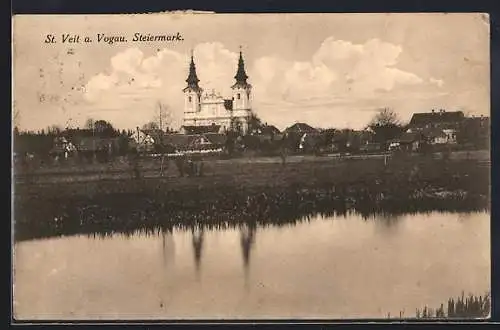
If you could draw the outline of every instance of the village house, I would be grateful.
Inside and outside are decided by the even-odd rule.
[[[113,155],[118,154],[120,150],[120,137],[109,138],[94,136],[84,137],[77,139],[75,144],[79,154],[91,154],[95,153],[106,154],[110,156]]]
[[[433,110],[427,113],[415,113],[412,117],[408,126],[407,133],[420,132],[427,141],[431,144],[453,144],[457,143],[457,133],[465,119],[465,117],[462,111],[456,111],[448,112],[442,109],[438,110],[440,111]]]
[[[276,141],[280,141],[283,139],[283,135],[278,128],[272,125],[265,125],[257,130],[257,134],[259,141],[261,147],[268,148]]]
[[[54,140],[50,155],[67,158],[70,156],[76,156],[80,159],[92,159],[96,157],[100,160],[105,160],[109,159],[113,156],[124,152],[123,141],[124,137],[120,136],[118,132],[114,132],[113,134],[102,134],[91,129],[67,129],[61,132]]]
[[[362,144],[359,149],[360,152],[363,153],[377,153],[383,151],[380,143],[368,142],[369,143]]]
[[[286,138],[288,142],[290,147],[297,151],[306,151],[312,147],[315,143],[316,135],[320,133],[318,130],[308,125],[309,124],[299,122],[292,125],[284,130],[283,133]]]
[[[389,151],[396,151],[396,150],[408,152],[414,152],[418,151],[424,142],[423,134],[420,132],[405,132],[399,137],[388,141],[388,147]]]
[[[319,131],[318,130],[305,123],[303,123],[299,122],[292,125],[284,130],[285,135],[286,134],[300,134],[302,137],[302,134],[307,133],[316,133]]]
[[[186,134],[172,133],[168,133],[157,130],[138,130],[133,139],[136,150],[145,153],[165,153],[169,154],[178,153],[204,153],[221,152],[225,148],[227,139],[225,134],[215,133]]]
[[[206,154],[211,153],[219,153],[224,151],[227,139],[225,134],[213,133],[206,133],[202,134],[193,134],[189,135],[181,134],[168,134],[163,137],[163,145],[168,146],[177,153],[185,153],[189,154],[198,153]]]
[[[334,130],[331,132],[327,132],[331,130],[324,131],[323,134],[325,134],[328,140],[327,142],[331,150],[335,152],[359,152],[357,151],[365,152],[369,149],[370,150],[374,149],[375,145],[372,144],[374,133],[368,130],[361,130],[343,129],[341,130]]]
[[[20,133],[15,136],[13,140],[13,154],[15,158],[23,157],[27,155],[37,155],[42,157],[48,155],[53,146],[54,140],[55,135],[24,133]]]
[[[456,130],[452,129],[429,128],[427,128],[421,131],[423,137],[428,143],[432,145],[436,145],[449,144],[456,143],[457,139],[456,138]]]
[[[53,146],[49,153],[51,155],[58,158],[62,158],[66,159],[71,155],[75,154],[77,151],[77,149],[73,142],[68,140],[67,138],[63,136],[58,136],[60,137],[55,137],[54,140]]]
[[[166,133],[158,129],[154,129],[142,130],[137,127],[136,132],[131,136],[131,140],[129,144],[130,148],[134,149],[139,152],[144,153],[153,153],[157,149],[157,145],[161,144],[162,136]]]
[[[256,131],[257,134],[261,135],[265,135],[269,136],[278,135],[281,133],[279,129],[276,126],[272,125],[263,125],[263,126],[258,128]]]
[[[482,115],[478,117],[473,116],[466,118],[462,123],[460,130],[457,137],[459,143],[469,145],[478,148],[486,148],[489,146],[490,136],[490,118]]]

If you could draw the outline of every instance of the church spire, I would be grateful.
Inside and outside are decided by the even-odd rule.
[[[236,83],[232,87],[239,86],[245,87],[249,85],[247,82],[248,77],[245,71],[244,62],[241,49],[241,45],[240,47],[240,51],[239,56],[238,67],[236,75],[234,77],[236,81]]]
[[[200,81],[197,76],[196,69],[194,61],[193,51],[191,51],[191,60],[189,69],[189,73],[187,78],[186,81],[188,85],[187,88],[199,89],[198,82]]]

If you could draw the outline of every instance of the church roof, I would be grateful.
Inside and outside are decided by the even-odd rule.
[[[200,80],[198,79],[193,55],[191,55],[191,59],[188,76],[186,80],[187,84],[187,86],[184,90],[184,91],[190,88],[194,90],[201,90],[198,84]]]
[[[244,65],[244,62],[241,50],[240,52],[238,64],[238,67],[236,75],[234,77],[236,81],[236,82],[232,87],[232,88],[239,87],[248,88],[252,86],[247,82],[248,76],[246,73]]]

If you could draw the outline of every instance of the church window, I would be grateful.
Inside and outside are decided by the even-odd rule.
[[[190,95],[188,98],[189,103],[190,102],[192,102],[192,98]]]
[[[237,94],[237,99],[240,99],[240,93]]]

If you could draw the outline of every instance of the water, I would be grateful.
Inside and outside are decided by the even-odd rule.
[[[47,319],[136,319],[279,318],[385,318],[389,312],[394,317],[404,310],[404,316],[414,317],[416,309],[427,305],[433,308],[462,293],[484,294],[490,287],[490,223],[488,213],[433,213],[403,216],[395,218],[379,216],[366,220],[356,215],[324,219],[318,218],[291,226],[279,227],[263,227],[205,231],[175,230],[171,233],[148,236],[139,234],[129,237],[118,235],[107,238],[80,236],[21,242],[15,245],[15,270],[14,305],[16,318]]]

